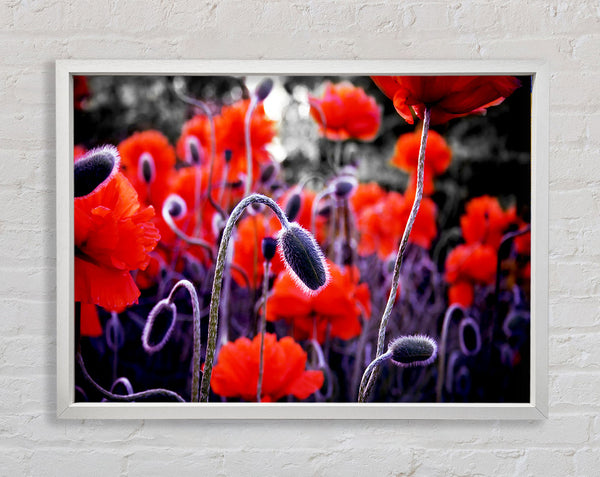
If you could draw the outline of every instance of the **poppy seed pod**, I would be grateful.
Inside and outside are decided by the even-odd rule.
[[[266,78],[258,85],[255,91],[256,98],[260,101],[264,101],[270,93],[273,87],[273,80],[269,78]]]
[[[459,340],[461,351],[467,356],[472,356],[478,353],[481,348],[481,335],[479,326],[477,322],[471,318],[467,317],[460,322],[459,333]]]
[[[291,223],[288,227],[284,227],[281,231],[279,237],[279,242],[281,246],[281,255],[284,262],[292,277],[300,288],[308,294],[313,294],[326,285],[329,279],[329,272],[321,249],[312,235],[296,223]]]
[[[82,157],[74,163],[74,198],[81,197],[88,195],[118,171],[120,162],[120,158],[117,149],[113,146],[106,146],[89,151],[84,157]]]
[[[301,197],[300,193],[296,191],[290,196],[286,203],[285,212],[286,216],[290,222],[294,221],[297,217],[301,207]]]
[[[267,261],[271,261],[274,256],[276,252],[277,246],[277,240],[271,237],[265,237],[262,241],[262,252],[264,257]]]
[[[437,355],[437,345],[435,341],[429,337],[424,335],[417,335],[413,336],[403,336],[395,339],[389,345],[389,350],[391,353],[391,359],[393,363],[401,367],[406,367],[425,366],[431,364],[435,359]]]

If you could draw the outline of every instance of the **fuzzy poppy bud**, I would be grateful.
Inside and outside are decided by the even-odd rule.
[[[299,286],[308,294],[312,294],[317,291],[327,283],[329,279],[329,272],[321,249],[312,235],[296,223],[291,223],[280,232],[279,238],[279,242],[281,246],[281,254],[284,262],[291,275]]]
[[[466,356],[472,356],[478,353],[481,348],[481,335],[479,326],[477,322],[471,318],[467,317],[460,322],[459,331],[459,342],[461,350]]]
[[[202,151],[200,144],[198,140],[195,136],[189,136],[186,140],[186,161],[190,164],[199,164],[203,162]]]
[[[351,196],[355,189],[357,185],[356,179],[344,177],[336,181],[333,187],[333,191],[335,195],[338,199],[347,199]]]
[[[285,212],[286,216],[290,222],[295,220],[300,210],[301,206],[301,197],[299,193],[295,192],[289,198],[286,203]]]
[[[120,160],[118,152],[116,148],[112,146],[104,146],[104,147],[92,150],[74,163],[74,197],[82,197],[92,192],[107,179],[118,170]]]
[[[392,341],[389,345],[389,349],[391,353],[391,359],[393,363],[399,366],[404,367],[425,366],[431,364],[435,359],[437,355],[437,345],[435,341],[427,336],[419,335],[413,336],[402,336]]]
[[[165,201],[163,207],[163,211],[165,208],[169,215],[175,219],[178,219],[184,216],[187,212],[187,207],[185,202],[179,195],[175,194],[171,194]]]
[[[147,184],[149,184],[153,181],[156,174],[154,160],[151,154],[145,152],[140,155],[138,162],[138,173],[141,180]]]
[[[258,85],[255,91],[256,98],[260,101],[264,101],[270,93],[273,87],[273,80],[269,78],[266,78]]]
[[[276,252],[277,246],[277,240],[271,237],[265,237],[262,241],[262,252],[264,257],[267,261],[271,261],[274,256]]]
[[[264,184],[268,184],[275,177],[277,170],[277,166],[276,168],[275,164],[271,163],[272,164],[269,164],[262,170],[260,178],[260,182]]]

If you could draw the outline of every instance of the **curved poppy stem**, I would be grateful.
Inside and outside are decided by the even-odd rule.
[[[392,285],[380,324],[378,337],[377,352],[377,358],[384,353],[385,337],[388,323],[395,301],[399,282],[401,265],[410,234],[419,209],[423,193],[424,169],[425,153],[430,121],[431,113],[431,109],[427,106],[424,111],[423,125],[422,129],[417,171],[417,184],[414,201],[399,247],[395,262],[392,281]],[[364,392],[365,393],[359,394],[359,402],[365,402],[369,395],[375,382],[380,374],[378,366],[374,365],[375,366]]]
[[[173,286],[167,300],[171,303],[173,303],[173,297],[176,291],[180,288],[185,288],[188,292],[192,301],[193,317],[193,374],[192,379],[191,402],[198,402],[199,400],[198,390],[199,386],[199,378],[201,371],[200,365],[201,343],[201,329],[200,318],[201,318],[199,301],[197,293],[193,284],[187,280],[181,280]]]
[[[264,369],[264,340],[266,325],[266,314],[267,302],[266,298],[268,291],[270,261],[266,260],[264,262],[264,273],[262,294],[264,298],[263,311],[261,315],[260,330],[261,337],[260,342],[259,369],[257,388],[257,402],[261,401],[262,386]]]
[[[178,227],[169,213],[166,200],[164,206],[163,204],[162,215],[164,220],[172,231],[181,239],[187,243],[191,245],[196,245],[201,247],[207,251],[210,260],[212,261],[214,257],[212,247],[205,241],[199,238],[192,237],[188,235],[184,232]]]
[[[252,158],[251,135],[251,123],[252,115],[258,104],[257,97],[253,95],[246,113],[244,125],[245,125],[245,142],[247,166],[246,182],[245,187],[244,197],[250,196],[253,177]]]
[[[76,359],[85,378],[91,385],[106,397],[118,401],[132,401],[138,399],[147,398],[157,396],[164,396],[172,398],[180,402],[186,402],[179,394],[169,390],[161,388],[154,389],[123,395],[115,394],[107,390],[94,381],[94,380],[89,374],[85,366],[81,353],[77,351]]]
[[[441,402],[443,384],[444,384],[445,371],[446,351],[447,337],[450,323],[455,311],[460,310],[464,314],[464,309],[459,305],[453,303],[447,310],[444,316],[438,356],[439,357],[438,364],[438,373],[436,385],[436,402]]]
[[[210,306],[208,330],[208,336],[204,368],[204,372],[202,378],[200,400],[203,402],[208,402],[212,369],[215,355],[219,317],[219,305],[227,252],[228,247],[234,227],[243,214],[246,208],[253,203],[261,203],[271,208],[284,228],[289,228],[290,224],[284,213],[276,202],[268,197],[257,194],[252,194],[239,202],[230,215],[224,230],[217,257]]]
[[[379,365],[388,359],[392,356],[392,352],[388,351],[375,359],[368,365],[363,374],[360,385],[359,391],[358,402],[366,402],[368,395],[366,392],[367,383],[370,376],[375,367]]]

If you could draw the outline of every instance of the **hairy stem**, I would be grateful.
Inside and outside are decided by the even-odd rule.
[[[262,384],[263,380],[264,364],[264,340],[266,324],[266,315],[267,301],[266,299],[268,291],[269,275],[269,270],[270,262],[265,259],[264,266],[264,271],[262,295],[263,295],[263,311],[261,315],[260,328],[260,333],[261,337],[260,341],[259,370],[257,386],[257,402],[261,401]]]
[[[288,228],[290,225],[284,213],[275,201],[265,196],[257,194],[253,194],[243,199],[233,210],[227,222],[219,248],[215,270],[210,306],[208,330],[208,339],[206,351],[204,372],[202,378],[200,398],[202,402],[208,402],[210,387],[210,382],[215,354],[219,317],[219,307],[221,291],[227,251],[234,227],[243,214],[246,208],[253,203],[261,203],[271,208],[284,228]]]
[[[426,145],[428,135],[431,112],[430,108],[426,107],[424,113],[423,125],[422,129],[417,171],[417,184],[414,201],[399,247],[395,262],[392,281],[392,285],[383,315],[381,319],[378,336],[377,353],[377,358],[384,353],[385,339],[388,323],[396,297],[399,281],[402,262],[409,236],[418,212],[423,193],[424,167]],[[359,402],[365,402],[369,395],[374,384],[378,378],[380,373],[377,364],[375,367],[368,382],[365,392],[359,396]]]
[[[453,303],[447,310],[444,316],[438,356],[439,357],[438,364],[438,373],[436,385],[436,401],[441,403],[442,394],[442,390],[444,382],[445,372],[446,348],[448,331],[451,320],[456,310],[464,311],[461,306]]]

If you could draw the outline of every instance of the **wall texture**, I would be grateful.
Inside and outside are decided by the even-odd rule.
[[[600,471],[600,415],[600,162],[600,4],[591,0],[426,1],[346,0],[209,0],[177,2],[6,0],[0,3],[0,202],[0,298],[2,305],[0,344],[0,475],[9,475],[503,475],[597,475]],[[550,419],[538,422],[412,421],[386,422],[250,422],[56,421],[55,414],[55,253],[54,60],[61,58],[172,58],[344,58],[547,59],[551,68],[550,144]]]

